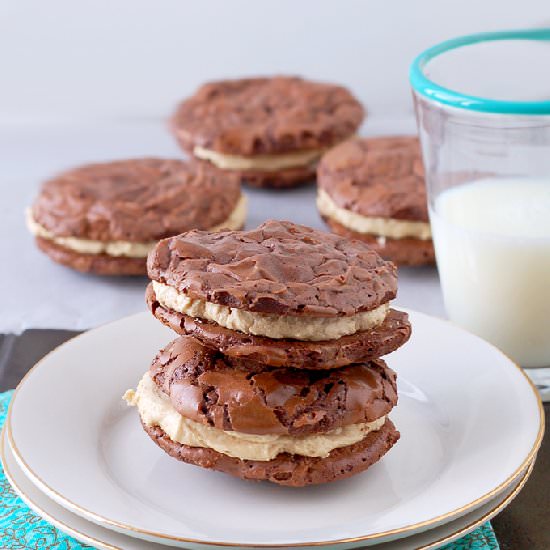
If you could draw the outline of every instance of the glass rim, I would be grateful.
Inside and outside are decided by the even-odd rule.
[[[466,94],[455,91],[437,84],[428,78],[424,73],[424,69],[431,60],[440,55],[460,47],[487,42],[514,40],[550,41],[550,28],[512,30],[476,33],[455,38],[437,44],[425,50],[414,59],[410,67],[409,74],[410,83],[414,91],[432,101],[448,106],[476,112],[500,114],[537,115],[550,115],[550,100],[542,101],[515,101],[499,100]]]

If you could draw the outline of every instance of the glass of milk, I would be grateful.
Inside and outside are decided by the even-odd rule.
[[[451,320],[491,342],[526,369],[546,397],[550,392],[550,28],[471,35],[448,41],[426,50],[412,64],[410,74],[427,179],[429,208],[437,261],[446,309]]]

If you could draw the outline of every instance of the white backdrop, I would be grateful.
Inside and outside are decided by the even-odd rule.
[[[406,69],[414,55],[431,44],[456,35],[484,30],[550,25],[550,2],[545,0],[310,0],[3,0],[0,4],[0,121],[15,120],[48,121],[94,119],[163,118],[178,99],[188,94],[203,80],[230,76],[272,73],[293,73],[340,82],[349,86],[368,106],[373,117],[400,118],[412,114]]]
[[[0,259],[0,287],[4,289],[0,317],[0,332],[17,332],[29,327],[86,328],[144,309],[143,295],[146,279],[101,278],[79,274],[55,264],[37,251],[24,225],[23,209],[30,204],[42,180],[63,169],[85,162],[146,155],[173,156],[181,154],[164,125],[176,102],[207,79],[255,74],[292,73],[339,82],[349,86],[368,107],[370,115],[363,133],[413,132],[415,127],[407,78],[408,65],[415,54],[431,44],[456,35],[483,30],[550,24],[550,1],[544,0],[463,0],[459,3],[441,0],[1,0],[0,5]],[[314,189],[306,188],[284,194],[247,191],[250,199],[249,228],[269,217],[290,219],[322,228],[314,203]],[[430,268],[400,270],[399,304],[436,315],[444,315],[436,271]]]

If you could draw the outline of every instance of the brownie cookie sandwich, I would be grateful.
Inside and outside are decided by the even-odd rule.
[[[388,416],[397,402],[396,375],[380,357],[405,343],[411,333],[407,315],[389,308],[397,289],[395,266],[381,259],[368,245],[287,222],[268,221],[252,231],[223,231],[216,233],[194,230],[159,242],[148,256],[148,273],[152,280],[147,291],[147,302],[154,315],[181,335],[158,354],[136,388],[125,393],[127,404],[137,407],[144,430],[158,446],[177,460],[252,480],[263,480],[294,487],[331,482],[360,473],[379,460],[399,440],[399,433]]]
[[[238,174],[243,181],[257,187],[287,188],[314,179],[317,163],[323,152],[355,134],[365,115],[364,110],[356,98],[347,89],[336,85],[305,80],[301,78],[280,76],[269,78],[253,78],[219,81],[205,84],[192,96],[181,103],[172,118],[172,127],[176,138],[185,151],[227,173]]]
[[[407,315],[390,307],[390,302],[397,294],[396,266],[385,261],[365,243],[288,222],[269,221],[250,231],[224,231],[218,232],[192,231],[159,242],[148,256],[148,274],[152,280],[145,295],[149,308],[158,319],[180,334],[193,336],[230,357],[273,366],[315,369],[329,369],[376,358],[395,350],[409,338],[410,328]]]
[[[317,172],[318,191],[317,206],[322,217],[335,233],[364,241],[384,257],[402,265],[420,265],[434,262],[434,252],[428,215],[424,174],[419,143],[417,137],[383,137],[379,138],[354,138],[338,146],[323,156]]]
[[[209,348],[193,337],[183,336],[170,343],[155,359],[135,390],[128,390],[124,397],[128,404],[137,407],[143,428],[155,443],[173,457],[187,463],[221,471],[245,479],[270,481],[278,484],[297,487],[328,482],[348,477],[366,469],[381,458],[400,437],[388,415],[397,402],[395,373],[381,360],[355,364],[335,370],[314,371],[284,367],[269,368],[226,356],[219,351]]]
[[[224,231],[217,233],[194,230],[159,242],[148,256],[148,272],[152,280],[145,299],[154,315],[181,335],[158,354],[136,388],[125,393],[127,404],[137,407],[143,428],[155,443],[173,457],[187,463],[228,473],[244,479],[268,481],[295,487],[330,482],[362,472],[381,458],[400,438],[388,415],[397,402],[396,375],[380,357],[405,343],[411,333],[407,315],[389,308],[397,289],[395,266],[364,244],[288,222],[268,221],[252,231]]]
[[[39,248],[55,261],[79,271],[107,275],[131,275],[146,274],[146,256],[159,240],[195,228],[212,231],[243,228],[246,215],[246,200],[241,193],[239,178],[234,175],[221,173],[202,163],[149,158],[86,165],[66,172],[46,182],[32,206],[27,212],[27,224]]]

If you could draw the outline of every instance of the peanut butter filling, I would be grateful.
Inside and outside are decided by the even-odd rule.
[[[186,418],[176,411],[169,399],[156,385],[147,371],[140,381],[136,390],[128,390],[123,397],[129,406],[137,406],[142,422],[147,426],[158,426],[175,442],[193,447],[209,448],[226,455],[244,460],[270,461],[281,453],[287,453],[311,457],[327,457],[333,449],[351,445],[365,438],[369,432],[379,430],[387,420],[385,416],[372,422],[348,425],[324,433],[297,437],[286,435],[260,435],[221,430]]]
[[[404,220],[389,218],[373,217],[361,215],[346,209],[339,207],[323,189],[319,189],[317,199],[317,206],[321,214],[339,223],[350,230],[363,234],[370,234],[386,238],[398,239],[403,238],[416,238],[422,240],[431,240],[431,228],[428,222]]]
[[[26,220],[29,231],[34,235],[53,242],[58,245],[71,250],[84,254],[91,254],[93,255],[104,254],[115,257],[146,258],[149,252],[155,245],[157,241],[144,242],[116,241],[102,241],[66,236],[57,236],[41,225],[34,220],[31,210],[29,208],[26,212]],[[244,224],[246,216],[246,197],[242,194],[236,206],[225,221],[213,227],[209,228],[210,231],[218,231],[225,228],[232,230],[240,229]]]
[[[309,166],[317,161],[325,150],[319,149],[300,151],[289,153],[262,155],[256,155],[247,157],[220,153],[216,151],[203,148],[199,146],[195,146],[193,152],[196,157],[210,162],[220,169],[229,170],[255,171],[268,172],[275,172],[289,168]]]
[[[259,313],[243,310],[192,298],[163,283],[152,281],[153,287],[158,302],[163,306],[174,311],[193,317],[212,321],[226,328],[248,334],[276,339],[295,339],[305,341],[320,341],[337,339],[344,336],[371,329],[382,324],[389,310],[389,303],[385,303],[370,311],[362,312],[350,316],[336,317],[305,317]]]

